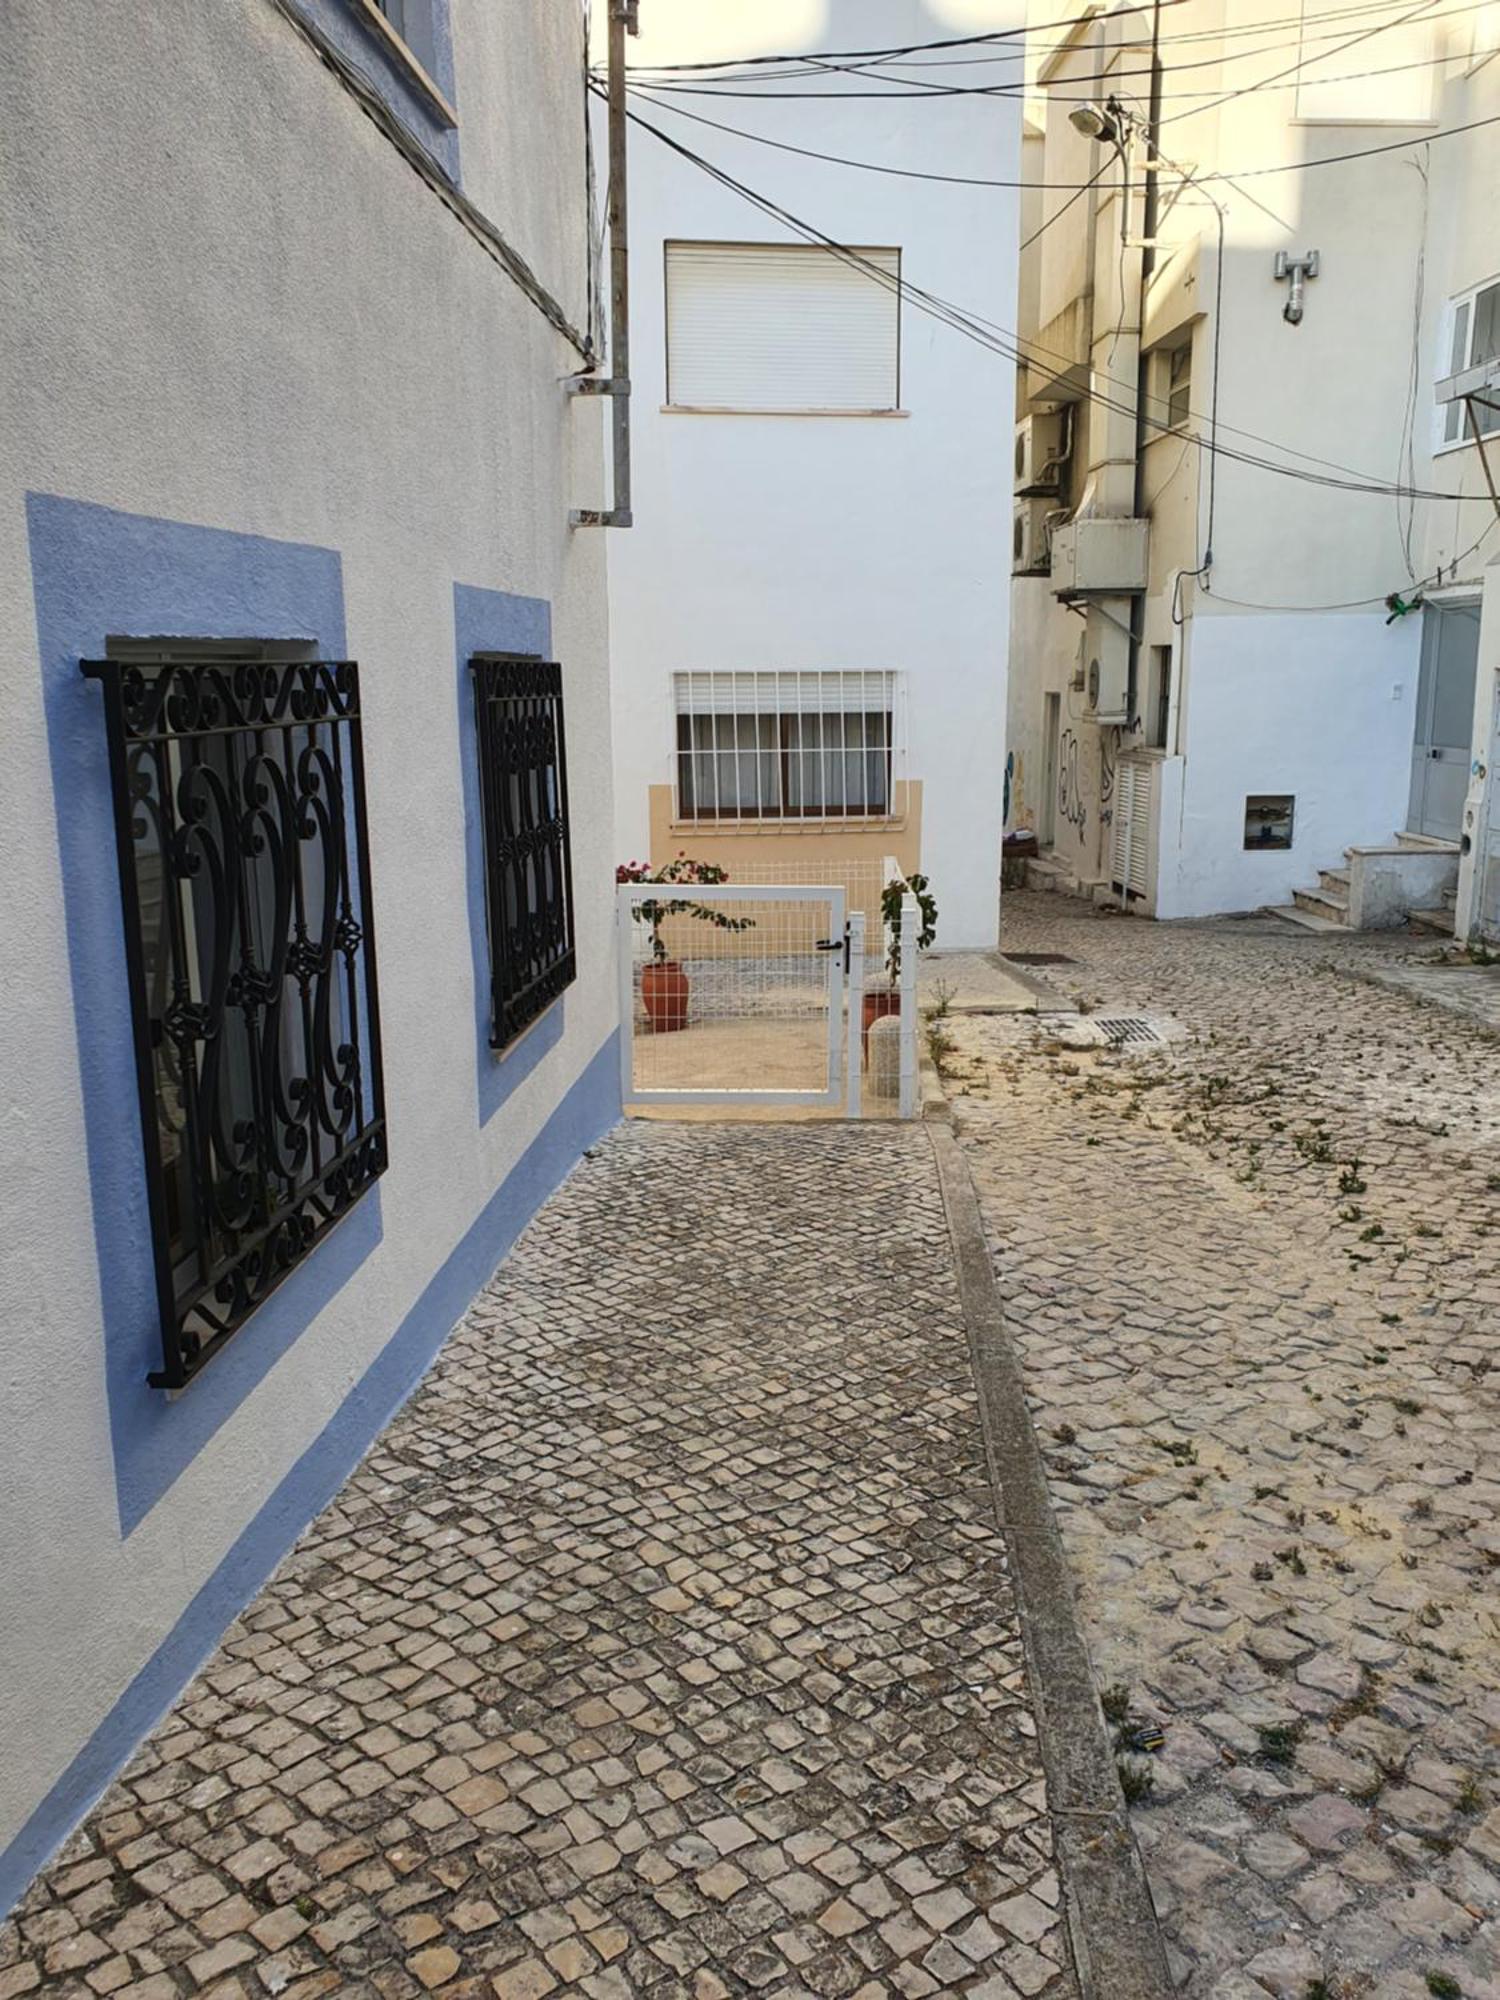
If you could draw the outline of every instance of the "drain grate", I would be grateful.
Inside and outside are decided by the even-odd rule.
[[[1164,1038],[1156,1025],[1144,1017],[1123,1016],[1119,1017],[1095,1017],[1094,1023],[1111,1044],[1139,1043],[1160,1043]]]
[[[1010,952],[1002,955],[1012,963],[1023,966],[1072,965],[1079,962],[1065,954],[1050,952]]]

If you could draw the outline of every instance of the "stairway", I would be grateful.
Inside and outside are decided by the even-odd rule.
[[[1320,869],[1318,887],[1293,890],[1293,909],[1316,920],[1314,928],[1347,927],[1350,884],[1350,869],[1346,866],[1341,868]]]
[[[1415,909],[1410,912],[1410,923],[1433,932],[1452,937],[1455,931],[1456,916],[1457,882],[1443,891],[1441,904],[1428,908]]]
[[[1459,848],[1456,842],[1399,831],[1389,845],[1346,848],[1344,866],[1320,869],[1317,886],[1294,890],[1291,905],[1267,906],[1270,913],[1308,929],[1320,931],[1355,928],[1382,929],[1414,924],[1450,937],[1454,932]]]

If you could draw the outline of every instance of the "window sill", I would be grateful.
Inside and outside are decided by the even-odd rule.
[[[1432,446],[1432,456],[1437,458],[1475,447],[1476,441],[1471,431],[1466,428],[1464,434],[1457,439],[1443,441]],[[1500,424],[1482,434],[1482,441],[1487,447],[1493,444],[1500,446]],[[1487,496],[1482,491],[1466,497],[1484,501]]]
[[[410,47],[391,25],[374,0],[350,0],[356,15],[381,41],[388,54],[395,60],[444,124],[455,130],[458,123],[456,111]]]
[[[661,414],[700,416],[753,418],[878,419],[908,419],[911,413],[908,409],[832,409],[784,408],[752,409],[729,406],[700,406],[665,403],[659,406]]]
[[[1435,115],[1403,117],[1304,115],[1289,118],[1286,123],[1292,127],[1325,128],[1372,128],[1402,130],[1429,130],[1438,126],[1442,121]]]
[[[879,833],[904,831],[908,824],[907,816],[869,816],[817,818],[671,819],[668,830],[673,834],[700,838],[727,835],[738,837],[766,835],[775,838],[814,834],[862,832]]]
[[[498,1066],[510,1060],[549,1020],[556,1011],[563,1007],[568,988],[559,993],[523,1028],[501,1047],[489,1046],[489,1051],[492,1061]]]

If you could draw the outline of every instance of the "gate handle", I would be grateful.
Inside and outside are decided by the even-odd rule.
[[[847,926],[843,937],[818,940],[813,948],[821,952],[829,952],[842,951],[844,962],[843,970],[847,978],[851,968],[851,941]]]

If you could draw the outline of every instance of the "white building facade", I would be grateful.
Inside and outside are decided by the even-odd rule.
[[[0,311],[0,656],[6,726],[0,1277],[0,1910],[15,1899],[378,1432],[539,1203],[617,1114],[604,539],[568,519],[603,496],[600,409],[563,386],[594,359],[582,8],[496,9],[481,0],[160,0],[146,9],[23,0],[8,9],[0,104],[5,285]],[[518,864],[506,784],[526,792],[529,863]]]
[[[1043,854],[1037,873],[1165,918],[1288,905],[1315,922],[1389,925],[1427,907],[1451,924],[1468,775],[1478,617],[1497,522],[1478,449],[1435,398],[1450,369],[1457,303],[1494,278],[1500,249],[1481,189],[1496,185],[1492,131],[1446,135],[1497,110],[1492,10],[1371,8],[1353,22],[1309,5],[1298,26],[1273,7],[1195,1],[1162,17],[1158,211],[1146,245],[1151,15],[1122,8],[1036,35],[1022,288],[1025,349],[1017,420],[1040,477],[1017,479],[1007,826],[1034,834]],[[1078,130],[1094,106],[1103,115],[1103,137]]]
[[[1002,549],[1011,507],[1003,460],[1009,428],[1010,366],[923,311],[915,287],[1008,328],[1013,322],[1019,116],[1014,99],[910,94],[899,63],[874,76],[792,65],[761,71],[676,72],[669,66],[780,53],[887,49],[1017,26],[1005,8],[929,0],[836,1],[710,12],[667,2],[644,9],[630,62],[660,87],[631,96],[634,113],[810,226],[807,234],[769,215],[637,123],[630,139],[634,528],[611,539],[610,564],[618,856],[659,864],[683,853],[727,867],[731,879],[815,881],[890,858],[929,877],[939,910],[939,947],[993,946],[997,936],[1007,605]],[[947,49],[944,83],[992,82],[998,71],[966,60],[984,47]],[[697,77],[735,93],[710,97],[675,88]],[[873,172],[808,153],[879,164]]]

